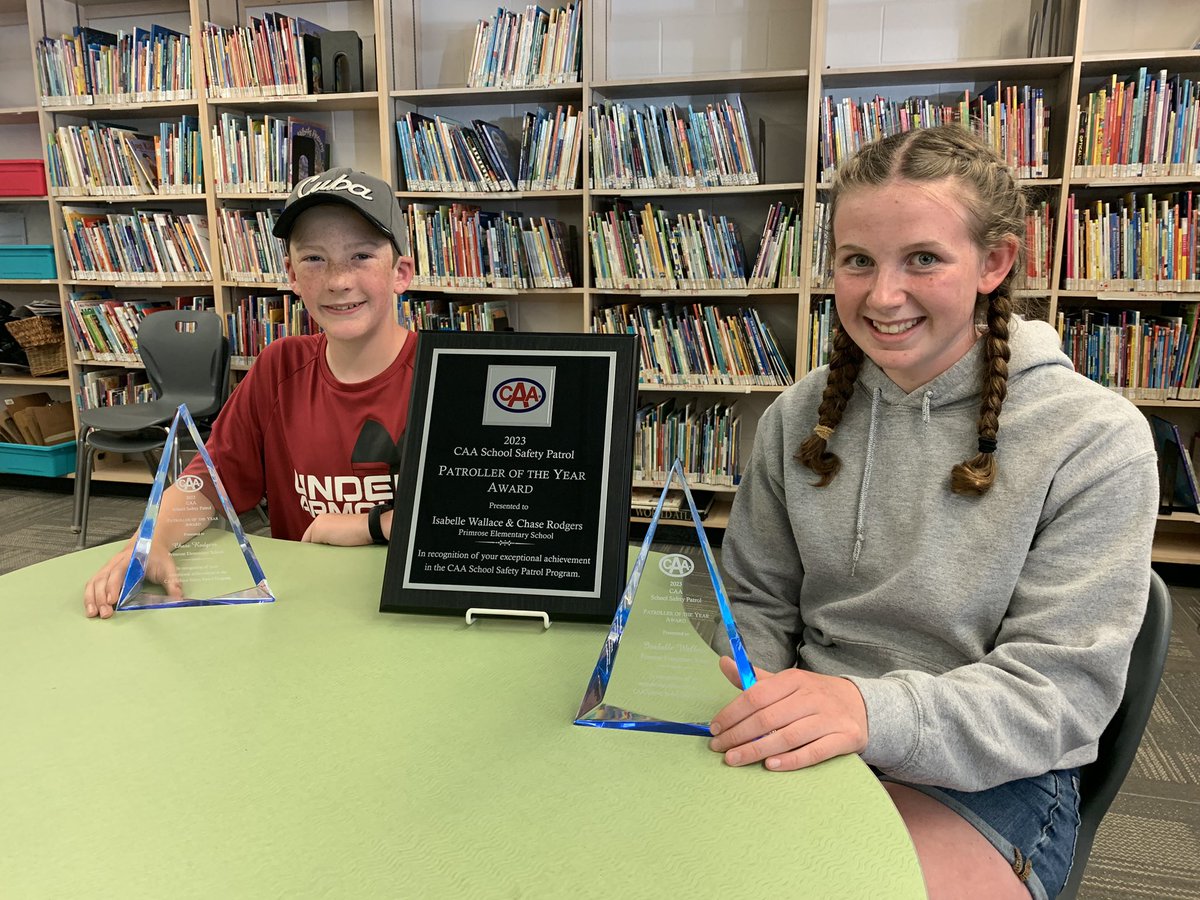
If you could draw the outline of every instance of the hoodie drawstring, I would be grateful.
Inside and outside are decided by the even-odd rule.
[[[930,404],[933,393],[931,390],[926,390],[923,395],[922,406],[922,417],[924,425],[928,425],[930,420]]]
[[[877,387],[873,393],[867,447],[867,453],[863,473],[856,524],[856,536],[852,556],[852,562],[851,575],[854,575],[864,539],[863,533],[865,522],[866,502],[873,463],[875,444],[875,432],[878,408],[883,392]]]

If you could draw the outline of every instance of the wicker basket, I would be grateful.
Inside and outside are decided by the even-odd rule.
[[[63,330],[57,322],[41,315],[8,322],[4,325],[25,352],[30,364],[30,373],[34,376],[56,374],[67,370],[67,357]]]

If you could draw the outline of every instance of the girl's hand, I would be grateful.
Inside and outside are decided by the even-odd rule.
[[[719,712],[712,721],[711,749],[724,753],[727,765],[738,766],[763,761],[769,770],[788,771],[803,768],[839,755],[861,752],[867,746],[868,726],[865,705],[857,688],[852,681],[793,668],[776,674],[756,669],[758,681]],[[724,656],[720,662],[723,673],[736,686],[740,685],[735,662]]]

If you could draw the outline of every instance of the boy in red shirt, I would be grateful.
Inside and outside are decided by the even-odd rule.
[[[400,249],[403,215],[388,183],[348,168],[337,168],[300,181],[291,194],[273,233],[287,243],[286,267],[291,287],[324,333],[283,339],[268,345],[222,409],[206,445],[236,511],[245,512],[267,497],[273,537],[339,545],[384,542],[390,533],[393,478],[399,462],[398,444],[406,423],[417,337],[395,322],[395,298],[412,281],[413,263]],[[182,586],[169,551],[200,531],[213,514],[212,504],[200,494],[184,495],[172,486],[164,492],[154,545],[147,561],[147,579],[163,585],[171,596],[182,596]],[[84,603],[88,617],[111,617],[134,546],[133,539],[86,584]]]

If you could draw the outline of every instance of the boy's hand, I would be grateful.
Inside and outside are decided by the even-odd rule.
[[[322,513],[316,517],[302,536],[301,541],[339,546],[358,546],[372,543],[368,525],[368,514]]]
[[[94,575],[85,586],[84,604],[87,617],[107,619],[113,615],[136,541],[136,535]],[[162,585],[170,598],[182,599],[182,585],[174,561],[169,552],[159,550],[153,545],[147,560],[146,580]]]
[[[793,668],[779,673],[756,670],[759,681],[728,704],[712,719],[710,749],[725,753],[726,764],[739,766],[764,760],[768,769],[785,771],[803,768],[839,755],[861,752],[867,746],[868,726],[865,705],[857,688],[852,681]],[[723,673],[736,686],[741,685],[733,659],[724,656],[720,662]]]

